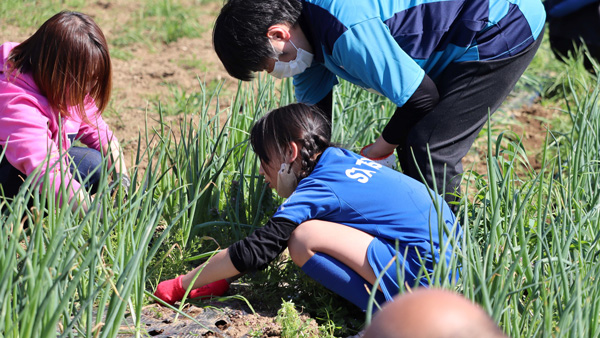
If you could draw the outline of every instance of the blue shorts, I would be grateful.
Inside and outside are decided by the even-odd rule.
[[[414,246],[404,246],[400,243],[397,252],[395,242],[375,237],[371,242],[367,250],[367,258],[376,276],[382,275],[379,284],[387,301],[389,301],[400,292],[399,280],[409,287],[415,286],[415,281],[419,280],[419,284],[423,286],[428,286],[428,279],[424,277],[426,273],[432,273],[432,261],[423,256],[419,257]],[[425,262],[425,268],[421,263]]]

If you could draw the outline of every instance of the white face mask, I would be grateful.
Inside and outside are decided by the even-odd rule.
[[[292,164],[282,163],[280,170],[278,171],[276,192],[283,198],[288,198],[295,190],[298,184],[297,178],[292,168]]]
[[[290,39],[289,41],[296,50],[297,54],[295,59],[288,62],[283,62],[278,59],[275,63],[274,70],[268,74],[280,79],[294,76],[301,73],[312,64],[312,62],[314,55],[300,48],[297,48],[293,42]],[[273,46],[270,40],[269,41],[273,49],[277,52]],[[284,52],[278,53],[280,56]]]

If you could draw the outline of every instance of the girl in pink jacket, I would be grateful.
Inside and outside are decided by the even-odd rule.
[[[87,194],[94,194],[99,178],[102,155],[109,157],[109,166],[115,165],[115,171],[120,177],[123,184],[128,185],[127,171],[119,144],[100,115],[109,103],[111,87],[111,62],[105,37],[95,22],[86,14],[65,11],[55,15],[47,21],[29,38],[20,44],[7,42],[0,46],[0,155],[4,152],[0,164],[0,187],[7,198],[16,195],[25,177],[35,173],[40,181],[47,173],[51,186],[60,202],[66,201],[60,191],[66,191],[67,202],[76,199],[72,209],[87,198]],[[88,147],[76,147],[71,144],[77,140]]]

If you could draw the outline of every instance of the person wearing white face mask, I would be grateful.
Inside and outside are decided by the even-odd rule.
[[[309,67],[312,63],[314,55],[311,53],[300,48],[297,48],[293,42],[294,41],[288,40],[296,50],[296,57],[292,60],[287,62],[279,60],[279,55],[283,55],[283,52],[277,53],[278,55],[272,71],[268,73],[277,78],[281,79],[289,77],[292,77],[301,73]],[[274,51],[276,49],[273,47]]]
[[[405,283],[411,287],[430,285],[436,263],[448,266],[454,252],[452,246],[460,241],[461,229],[447,203],[420,182],[359,155],[330,144],[331,130],[328,120],[317,107],[296,103],[270,111],[255,123],[250,132],[250,144],[260,160],[259,174],[263,175],[269,186],[286,199],[264,226],[257,229],[250,235],[218,253],[205,264],[182,276],[162,282],[158,285],[155,295],[167,303],[179,302],[188,287],[194,289],[189,295],[219,294],[227,289],[227,280],[243,273],[264,268],[287,247],[293,261],[311,278],[366,311],[371,290],[378,275],[382,277],[375,298],[380,304],[392,299]],[[440,278],[457,278],[458,270]],[[390,269],[385,268],[391,262],[395,262]]]
[[[265,71],[277,77],[293,76],[297,101],[317,105],[331,118],[332,89],[340,78],[386,97],[399,106],[375,142],[362,148],[361,154],[388,166],[396,166],[395,149],[402,172],[418,180],[423,173],[427,184],[445,190],[447,202],[454,201],[460,189],[461,160],[467,153],[479,132],[488,119],[488,113],[494,112],[508,95],[534,56],[542,39],[545,20],[544,8],[540,0],[417,0],[408,2],[399,0],[227,0],[214,24],[213,43],[216,52],[229,74],[238,79],[251,80],[254,72]]]

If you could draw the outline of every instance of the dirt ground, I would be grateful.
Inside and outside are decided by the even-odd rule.
[[[210,301],[199,306],[187,304],[182,311],[195,319],[193,320],[182,315],[177,316],[176,312],[156,304],[149,305],[144,308],[142,314],[143,329],[149,336],[161,338],[174,337],[228,337],[232,338],[253,337],[259,338],[266,337],[280,337],[282,329],[276,321],[276,313],[260,312],[252,313],[238,303]],[[305,337],[313,337],[318,336],[318,324],[307,315],[303,314],[299,318],[308,325],[303,331]],[[129,323],[123,323],[121,332],[127,332],[133,325]],[[133,337],[133,335],[119,334],[120,338]]]
[[[136,149],[139,132],[143,132],[145,123],[149,123],[150,127],[158,125],[158,117],[151,108],[160,99],[169,95],[168,84],[174,84],[189,92],[199,89],[198,79],[207,83],[213,80],[223,81],[225,90],[235,90],[238,82],[226,73],[212,47],[211,36],[212,32],[210,28],[199,38],[183,38],[169,44],[156,43],[150,48],[141,42],[120,48],[132,56],[126,60],[113,57],[113,85],[112,108],[116,113],[105,114],[105,120],[110,125],[124,147],[128,159],[132,158],[131,153]],[[122,25],[130,20],[131,16],[140,11],[143,2],[136,0],[113,0],[91,2],[81,10],[93,17],[103,30],[109,43],[122,31]],[[526,149],[537,149],[536,145],[544,141],[546,130],[545,121],[555,113],[536,105],[521,109],[499,110],[496,115],[503,114],[507,116],[507,127],[523,137]],[[0,32],[0,42],[11,41],[20,42],[36,31],[34,27],[25,30],[9,25],[2,25]],[[201,15],[196,20],[211,27],[220,8],[220,2],[200,2],[202,8]],[[486,153],[473,149],[465,159],[464,165],[467,169],[471,163],[479,161]],[[191,59],[202,60],[202,69],[183,61]],[[198,7],[198,1],[190,0],[180,0],[180,3]],[[180,117],[171,116],[167,120],[177,121]],[[530,160],[535,161],[535,154],[530,154]]]
[[[198,78],[208,83],[212,80],[225,80],[225,88],[236,88],[237,82],[226,73],[212,48],[210,28],[199,38],[184,38],[169,44],[154,44],[152,49],[141,43],[119,48],[133,56],[127,60],[113,58],[113,107],[116,112],[104,117],[124,147],[127,159],[131,158],[137,146],[138,133],[142,131],[147,120],[151,126],[157,125],[157,116],[150,111],[156,99],[169,94],[167,84],[174,84],[188,91],[199,90]],[[182,316],[176,322],[173,312],[156,305],[151,305],[146,308],[143,320],[150,335],[160,337],[207,336],[230,337],[278,337],[280,330],[274,322],[275,313],[263,313],[251,314],[242,308],[225,305],[218,311],[191,306],[186,307],[186,312],[195,317],[202,317],[204,327]],[[546,123],[556,113],[535,104],[525,106],[499,110],[496,114],[504,114],[500,121],[508,121],[506,127],[522,137],[527,150],[538,150],[546,134]],[[82,11],[92,16],[102,28],[109,42],[114,38],[131,16],[138,12],[144,2],[128,0],[92,1]],[[476,172],[484,173],[485,148],[476,145],[486,143],[479,140],[464,161],[465,168],[473,167]],[[24,31],[11,25],[4,25],[0,31],[0,41],[22,41],[34,32],[35,28]],[[200,3],[189,0],[189,6],[204,6],[203,14],[197,20],[205,24],[211,24],[220,8],[219,2]],[[530,151],[529,159],[534,168],[539,168],[537,153]],[[202,70],[185,62],[190,58],[202,60]]]

